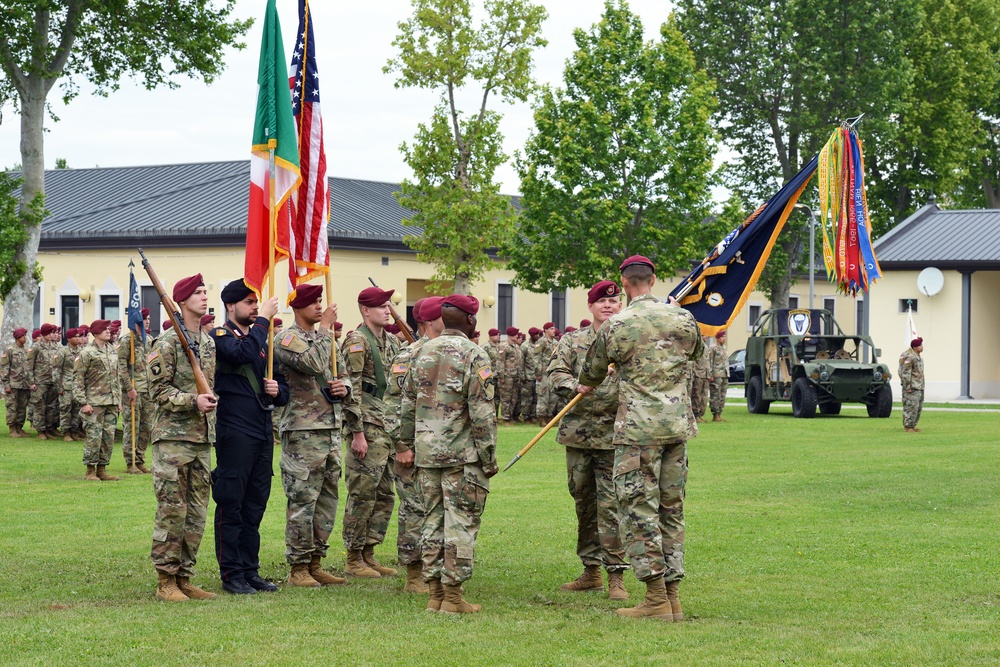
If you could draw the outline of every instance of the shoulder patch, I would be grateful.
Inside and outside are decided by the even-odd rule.
[[[352,353],[363,352],[364,348],[363,343],[355,343],[349,347],[349,352]]]
[[[153,351],[147,357],[147,363],[151,362],[156,359],[159,355],[158,349]]]
[[[392,374],[405,374],[408,368],[407,364],[401,363],[397,363],[392,366]]]
[[[216,329],[215,328],[215,333],[216,337],[222,337],[226,336],[226,329],[225,329],[221,327]]]
[[[484,381],[488,380],[492,375],[492,371],[491,367],[487,366],[479,370],[477,374]]]
[[[287,348],[291,342],[295,337],[293,333],[289,332],[281,339],[281,344]]]

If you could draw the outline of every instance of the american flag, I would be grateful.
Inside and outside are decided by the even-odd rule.
[[[302,181],[295,199],[295,216],[291,224],[289,276],[292,288],[328,271],[329,263],[327,229],[329,214],[329,202],[320,100],[312,22],[307,0],[298,0],[299,20],[297,39],[289,70],[289,84],[291,88],[292,106],[298,132],[299,156]]]

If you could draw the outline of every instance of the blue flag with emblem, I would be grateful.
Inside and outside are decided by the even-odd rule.
[[[731,324],[755,287],[779,233],[818,165],[818,159],[814,157],[804,168],[740,225],[729,233],[671,293],[697,320],[704,335],[714,335]]]
[[[147,342],[143,319],[141,312],[141,301],[139,289],[132,270],[134,265],[130,260],[130,292],[127,310],[129,330],[141,336],[143,343]]]

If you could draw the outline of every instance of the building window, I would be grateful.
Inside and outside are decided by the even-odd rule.
[[[40,284],[37,289],[35,298],[33,303],[32,314],[33,328],[38,329],[41,325],[42,289],[42,285]]]
[[[566,320],[566,290],[552,290],[551,297],[550,319],[559,330],[565,330]]]
[[[856,318],[855,335],[865,335],[864,326],[865,300],[858,300],[856,303]]]
[[[497,326],[503,335],[507,328],[513,326],[513,285],[502,283],[498,284],[497,311]]]
[[[70,328],[75,328],[79,326],[79,299],[78,295],[63,295],[61,298],[61,324],[64,332]]]
[[[909,309],[914,313],[918,313],[918,299],[899,299],[899,313],[906,313]]]
[[[101,319],[112,320],[121,320],[119,298],[117,295],[101,295],[100,300],[100,305]]]
[[[150,332],[157,333],[160,331],[160,300],[155,288],[151,286],[140,286],[141,298],[142,307],[150,309]]]
[[[761,315],[762,306],[758,304],[748,304],[748,330],[752,330],[757,321]]]
[[[789,296],[788,305],[789,309],[799,309],[799,296]]]
[[[823,301],[823,308],[829,311],[835,318],[836,312],[835,314],[836,299],[832,297],[825,297]]]

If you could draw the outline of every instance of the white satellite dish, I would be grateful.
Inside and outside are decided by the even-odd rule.
[[[917,286],[920,292],[927,296],[934,296],[940,292],[944,283],[944,277],[941,271],[934,267],[928,267],[921,271],[917,278]]]

